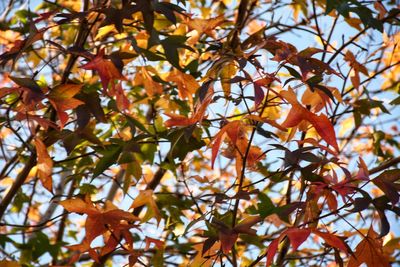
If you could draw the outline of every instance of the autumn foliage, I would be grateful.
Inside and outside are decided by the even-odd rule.
[[[400,7],[395,1],[313,0],[263,1],[259,0],[221,1],[180,0],[110,0],[27,1],[9,1],[0,2],[0,254],[0,267],[11,266],[349,266],[387,267],[400,264],[399,200],[400,182],[400,129]]]

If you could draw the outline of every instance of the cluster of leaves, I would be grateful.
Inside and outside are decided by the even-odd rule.
[[[375,2],[315,0],[271,1],[121,0],[105,1],[72,0],[68,1],[44,1],[33,11],[17,7],[19,1],[9,1],[0,20],[0,67],[4,70],[0,82],[0,187],[2,194],[0,205],[0,251],[6,255],[0,266],[35,266],[39,264],[70,266],[89,261],[95,266],[103,266],[107,263],[150,266],[210,266],[214,264],[240,266],[303,264],[309,265],[388,266],[398,261],[400,240],[396,231],[399,215],[400,170],[398,117],[400,65],[400,34],[398,30],[400,10],[392,0]],[[299,34],[307,36],[301,44],[291,40]]]

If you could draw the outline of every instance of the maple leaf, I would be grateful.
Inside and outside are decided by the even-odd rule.
[[[57,112],[60,123],[61,128],[63,128],[68,120],[68,115],[65,110],[73,109],[80,105],[84,104],[84,102],[80,100],[73,98],[81,89],[83,85],[81,84],[64,84],[55,87],[51,91],[47,96],[50,102],[53,106]]]
[[[165,126],[167,127],[178,126],[189,126],[197,123],[202,121],[205,116],[205,113],[208,106],[211,103],[213,94],[213,90],[209,90],[203,101],[198,100],[195,106],[195,110],[192,116],[189,118],[182,115],[175,114],[169,113],[164,114],[171,118],[167,120],[166,122],[165,120]]]
[[[128,212],[119,209],[115,206],[109,201],[106,202],[104,209],[99,208],[94,206],[91,200],[87,196],[84,200],[79,198],[71,199],[64,200],[59,202],[66,210],[70,212],[74,212],[82,214],[87,214],[88,216],[85,223],[85,227],[86,233],[84,241],[89,244],[98,236],[104,233],[108,230],[112,230],[117,229],[123,225],[120,221],[136,221],[141,220],[135,216]]]
[[[204,33],[205,34],[212,37],[215,37],[214,29],[225,21],[225,19],[224,15],[220,15],[220,16],[214,18],[206,19],[194,18],[196,19],[189,19],[186,23],[191,30],[195,30],[200,35]]]
[[[288,91],[284,91],[280,92],[281,96],[287,100],[292,106],[285,120],[281,125],[288,128],[298,126],[302,121],[308,121],[315,129],[320,136],[330,145],[338,151],[340,150],[336,141],[336,135],[333,126],[328,118],[323,114],[317,115],[311,112],[302,106],[297,100],[295,93],[290,89]]]
[[[243,122],[239,120],[235,120],[237,121],[232,121],[227,123],[216,135],[213,140],[212,145],[212,155],[211,162],[212,168],[214,167],[214,163],[220,147],[221,143],[225,136],[228,136],[232,143],[235,144],[238,138],[239,132],[243,132]]]
[[[377,266],[382,267],[386,267],[391,266],[388,255],[385,254],[383,250],[383,243],[381,238],[378,238],[378,234],[374,231],[372,227],[368,231],[367,237],[366,235],[363,240],[359,243],[355,249],[354,255],[352,254],[348,263],[347,267],[357,267],[365,263],[369,267],[373,267]]]
[[[280,236],[272,241],[269,246],[266,254],[267,258],[266,267],[270,266],[276,253],[278,249],[279,243],[287,236],[293,248],[293,251],[297,250],[297,249],[309,236],[312,230],[308,228],[304,229],[297,228],[293,227],[286,230],[280,234]]]
[[[37,155],[37,174],[43,186],[50,192],[52,192],[52,177],[53,161],[49,155],[46,147],[42,140],[36,137],[34,140],[35,142],[36,151]]]
[[[15,119],[21,121],[26,120],[30,122],[30,121],[34,121],[46,130],[50,127],[51,127],[56,130],[59,130],[59,127],[53,122],[47,119],[41,117],[37,115],[34,115],[26,113],[18,112],[16,116],[15,115]]]
[[[337,248],[347,253],[348,250],[345,242],[335,235],[328,232],[322,232],[316,229],[308,228],[301,229],[294,227],[288,229],[281,233],[279,237],[273,240],[270,244],[267,251],[267,260],[266,267],[270,266],[277,251],[280,242],[286,237],[288,237],[294,252],[302,243],[304,243],[311,233],[313,233],[323,238],[327,244],[332,247]]]
[[[99,53],[89,62],[81,66],[82,69],[91,70],[97,71],[99,76],[100,76],[101,82],[104,90],[106,93],[109,83],[111,82],[115,79],[120,80],[126,80],[126,79],[121,73],[112,61],[105,58],[105,52],[104,48],[99,51]],[[113,83],[112,84],[114,87]]]
[[[113,88],[108,92],[110,92],[110,96],[115,96],[116,100],[117,108],[122,111],[125,111],[129,109],[130,102],[129,101],[122,87],[122,83],[120,82]]]
[[[144,190],[140,191],[138,195],[133,202],[130,208],[135,208],[146,205],[148,210],[147,209],[147,213],[143,219],[145,221],[150,217],[155,217],[158,223],[160,223],[161,217],[161,215],[156,203],[154,196],[153,190],[149,189],[148,190]]]
[[[394,206],[395,205],[399,202],[399,197],[400,185],[398,182],[400,179],[400,170],[398,169],[395,169],[391,170],[387,170],[382,173],[377,177],[372,180],[374,184],[380,188],[390,200]]]
[[[143,86],[146,92],[149,96],[159,95],[163,93],[162,85],[154,80],[152,76],[150,75],[150,71],[155,72],[155,70],[154,69],[149,67],[149,71],[146,67],[142,66],[144,67],[138,67],[137,70],[133,83],[133,87],[134,86],[144,85]]]
[[[124,249],[128,251],[132,249],[133,245],[133,237],[130,231],[128,231],[132,228],[137,228],[137,225],[130,225],[126,224],[126,225],[121,223],[121,224],[117,226],[118,227],[114,229],[107,232],[108,236],[106,239],[104,247],[102,247],[100,252],[100,256],[106,255],[113,251],[121,242],[122,239],[125,239],[126,243],[124,245]]]
[[[15,77],[9,76],[12,81],[18,85],[18,87],[8,88],[5,93],[7,94],[15,91],[22,95],[22,103],[24,104],[19,111],[28,111],[37,110],[41,102],[45,97],[41,87],[37,84],[35,80],[28,78]]]
[[[353,71],[353,75],[350,78],[354,88],[358,89],[360,85],[360,73],[361,73],[368,77],[368,71],[366,67],[358,62],[355,57],[353,53],[349,50],[348,50],[345,55],[344,60],[346,60],[349,64]]]
[[[156,246],[156,248],[161,250],[164,249],[165,245],[165,242],[160,240],[156,239],[146,236],[145,239],[145,251],[148,251],[152,243],[153,244]]]
[[[223,140],[227,137],[229,141],[227,150],[222,154],[229,158],[236,158],[236,167],[237,173],[240,173],[243,166],[243,158],[247,152],[246,162],[246,166],[250,168],[255,166],[256,163],[264,158],[265,156],[261,149],[259,147],[250,145],[248,149],[249,143],[246,133],[247,129],[249,126],[241,120],[236,120],[227,123],[214,137],[212,143],[212,153],[211,164],[213,169],[219,149]]]
[[[168,81],[176,83],[178,89],[178,93],[179,97],[183,100],[187,98],[192,104],[193,96],[193,95],[197,90],[200,86],[199,84],[193,76],[189,74],[184,73],[175,68],[174,69],[174,70],[170,72],[169,73],[165,80]]]
[[[250,228],[259,222],[263,220],[260,216],[249,216],[238,224],[233,228],[227,227],[224,223],[219,221],[215,219],[213,221],[213,225],[218,229],[219,239],[221,242],[221,248],[222,252],[226,254],[229,253],[232,248],[236,242],[240,234],[256,235],[256,230]]]
[[[29,34],[26,39],[22,40],[15,40],[14,45],[11,49],[0,55],[0,65],[5,65],[8,61],[12,59],[13,60],[13,64],[15,64],[18,59],[19,58],[20,58],[24,51],[30,47],[31,45],[37,41],[42,39],[44,34],[50,27],[45,27],[38,30],[33,22],[30,22],[29,27]]]
[[[323,232],[316,229],[312,229],[312,232],[317,235],[324,239],[325,243],[334,248],[337,248],[347,253],[348,252],[348,248],[344,241],[337,236],[328,232]]]
[[[308,228],[304,229],[296,228],[288,228],[290,229],[286,230],[286,234],[290,241],[293,251],[296,251],[299,246],[303,243],[304,243],[311,233],[311,230]]]
[[[231,84],[230,80],[237,72],[238,67],[236,65],[235,61],[232,60],[227,62],[222,65],[222,68],[219,75],[221,80],[221,83],[223,90],[225,98],[227,98],[230,96],[231,88]]]
[[[267,259],[266,264],[267,267],[270,266],[276,253],[278,249],[279,243],[280,243],[282,239],[281,236],[272,241],[268,247],[267,253],[266,256]]]
[[[281,82],[280,81],[275,75],[271,74],[266,74],[265,76],[253,82],[255,83],[253,83],[255,94],[255,107],[257,108],[259,105],[263,100],[265,95],[263,90],[262,87],[264,87],[268,89],[272,83],[272,82],[277,81]]]

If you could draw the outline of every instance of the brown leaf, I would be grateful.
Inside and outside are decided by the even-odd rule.
[[[400,184],[396,181],[400,181],[400,169],[394,169],[392,170],[387,170],[380,174],[379,176],[372,180],[374,184],[380,188],[390,200],[391,201],[393,205],[395,205],[399,202],[399,198]]]
[[[219,239],[221,242],[221,249],[223,253],[228,254],[236,242],[236,241],[238,238],[238,233],[231,229],[227,229],[224,231],[219,231]]]

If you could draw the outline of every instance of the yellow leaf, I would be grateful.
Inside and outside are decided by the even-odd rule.
[[[138,196],[135,199],[130,208],[135,208],[140,207],[146,205],[148,212],[151,212],[151,215],[155,215],[152,217],[155,217],[158,223],[159,223],[161,219],[161,215],[158,209],[156,202],[155,202],[153,190],[149,189],[150,190],[144,190],[140,191]],[[148,216],[145,216],[146,217],[142,220],[146,220]]]
[[[112,33],[116,33],[118,32],[115,28],[114,24],[110,24],[112,25],[107,25],[103,27],[101,27],[98,31],[97,36],[96,34],[95,40],[99,40],[101,39],[108,34],[112,32]]]
[[[230,61],[226,63],[225,63],[222,68],[220,73],[221,83],[224,93],[224,94],[226,98],[230,96],[231,89],[231,85],[230,80],[236,73],[237,72],[237,68],[235,63],[234,61]]]

